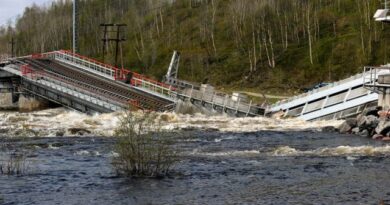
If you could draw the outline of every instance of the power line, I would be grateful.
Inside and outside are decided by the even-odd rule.
[[[79,11],[78,13],[79,0],[74,0],[73,5],[73,53],[78,53],[79,51],[78,46],[79,30],[78,32],[79,22]]]

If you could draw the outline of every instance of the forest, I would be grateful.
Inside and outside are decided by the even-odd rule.
[[[103,30],[100,25],[104,23],[116,23],[127,24],[120,35],[126,40],[120,45],[121,63],[125,68],[145,74],[159,80],[165,74],[174,50],[180,51],[181,55],[179,78],[199,82],[207,81],[211,84],[229,89],[254,90],[261,92],[265,90],[274,90],[283,93],[293,92],[320,82],[332,82],[360,72],[365,65],[380,65],[388,63],[390,51],[386,42],[390,39],[390,25],[373,21],[373,16],[376,10],[384,6],[380,0],[80,0],[79,10],[80,14],[80,50],[80,54],[103,60]],[[72,50],[72,0],[58,0],[42,6],[34,5],[29,7],[14,21],[0,28],[0,54],[11,53],[11,38],[15,39],[15,51],[18,56],[64,49]],[[109,43],[105,62],[114,64],[115,43]]]

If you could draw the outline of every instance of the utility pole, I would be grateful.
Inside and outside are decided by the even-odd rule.
[[[118,62],[118,57],[119,47],[119,43],[123,41],[121,40],[120,39],[120,30],[121,26],[125,26],[123,25],[119,26],[118,24],[117,26],[117,33],[115,41],[116,43],[115,59],[115,63],[116,67],[118,67],[119,69]],[[123,68],[123,65],[122,66]]]
[[[78,43],[79,34],[78,30],[79,22],[79,14],[78,10],[79,4],[79,0],[73,0],[73,53],[77,53],[79,52]]]
[[[11,58],[15,57],[16,56],[15,51],[15,41],[13,36],[12,35],[10,44],[11,46]]]
[[[125,27],[128,25],[124,24],[102,24],[99,26],[103,27],[103,33],[104,31],[102,42],[103,40],[103,63],[105,59],[105,57],[107,44],[110,42],[114,42],[116,43],[115,56],[115,66],[119,68],[118,62],[119,44],[124,41],[126,41],[126,39],[122,37],[121,36],[121,32],[124,31],[120,29],[123,27]],[[115,35],[111,34],[114,33]]]
[[[105,55],[106,51],[107,39],[108,26],[104,24],[100,25],[103,26],[104,26],[104,32],[102,42],[103,40],[103,50],[102,48],[103,56],[103,64],[105,61]]]

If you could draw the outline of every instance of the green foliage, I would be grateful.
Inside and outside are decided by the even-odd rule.
[[[176,150],[170,139],[170,136],[161,131],[160,125],[155,123],[156,115],[155,113],[145,113],[141,116],[135,115],[130,111],[122,116],[120,126],[115,130],[115,135],[118,139],[115,150],[118,154],[118,156],[114,158],[112,163],[119,174],[131,177],[162,177],[167,175],[177,160]]]
[[[374,11],[382,6],[380,1],[364,0],[312,0],[308,1],[294,0],[254,0],[249,2],[245,0],[207,0],[195,5],[186,0],[181,1],[159,0],[90,0],[81,2],[80,9],[81,21],[80,40],[81,54],[102,59],[102,31],[99,23],[128,23],[125,36],[127,40],[123,45],[123,60],[125,67],[161,79],[167,69],[173,50],[179,50],[182,54],[179,77],[187,80],[202,81],[207,77],[210,83],[221,86],[256,88],[298,89],[317,82],[338,80],[360,71],[364,65],[375,65],[387,63],[390,52],[386,42],[390,40],[389,26],[375,22],[372,18]],[[8,42],[13,31],[17,42],[17,54],[20,55],[71,48],[71,1],[62,0],[53,2],[47,9],[34,6],[26,9],[24,13],[18,20],[14,29],[10,27],[0,29],[0,53],[9,51]],[[109,54],[105,60],[109,63],[113,63],[114,45],[109,45]]]

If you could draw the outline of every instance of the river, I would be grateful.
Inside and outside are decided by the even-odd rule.
[[[112,151],[115,140],[111,135],[118,122],[119,113],[88,116],[60,108],[32,113],[0,113],[0,140],[2,145],[0,156],[4,157],[16,150],[27,152],[28,172],[21,176],[10,176],[0,175],[0,204],[144,204],[378,204],[382,200],[390,202],[389,178],[390,160],[390,146],[385,143],[355,136],[322,131],[328,125],[337,126],[341,121],[318,122],[310,123],[297,120],[282,120],[262,118],[244,118],[236,119],[225,116],[183,115],[163,113],[156,120],[174,136],[181,151],[181,159],[170,176],[162,179],[128,179],[117,176],[111,165],[111,159],[116,153]]]

